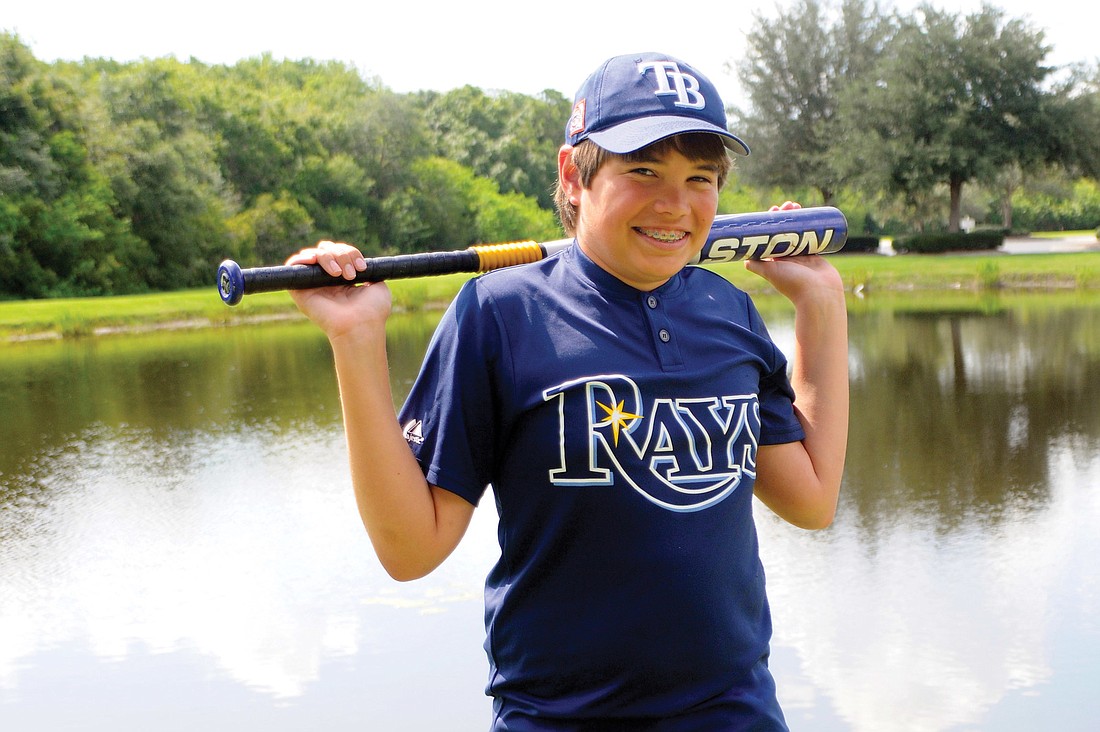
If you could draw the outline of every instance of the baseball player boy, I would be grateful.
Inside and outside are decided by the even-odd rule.
[[[607,59],[579,88],[558,159],[557,209],[575,245],[540,262],[494,271],[468,281],[442,318],[405,405],[394,414],[384,341],[391,300],[385,284],[295,291],[295,302],[330,338],[341,393],[352,478],[360,514],[382,564],[398,580],[420,577],[436,568],[457,545],[489,486],[499,515],[500,559],[488,573],[485,590],[489,693],[494,699],[493,730],[786,730],[768,663],[771,623],[752,510],[754,495],[782,518],[804,528],[823,528],[833,520],[844,463],[848,414],[847,336],[844,291],[838,272],[821,256],[746,263],[795,305],[795,344],[790,364],[771,339],[751,299],[721,276],[687,264],[705,242],[733,155],[748,155],[748,145],[728,131],[724,107],[711,81],[689,64],[664,54],[644,53]],[[324,241],[289,258],[288,264],[315,263],[349,279],[364,265],[356,248]]]

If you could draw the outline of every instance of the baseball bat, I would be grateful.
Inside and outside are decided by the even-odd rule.
[[[292,289],[300,289],[465,272],[476,273],[513,265],[538,261],[569,246],[572,238],[539,243],[531,241],[471,246],[463,250],[420,253],[367,258],[367,267],[352,280],[332,276],[318,265],[289,265],[243,269],[233,260],[225,260],[219,265],[217,276],[219,294],[226,305],[237,305],[246,294]],[[706,264],[744,260],[833,253],[842,249],[847,240],[848,226],[843,213],[834,207],[811,207],[790,210],[717,215],[699,255],[690,264]]]

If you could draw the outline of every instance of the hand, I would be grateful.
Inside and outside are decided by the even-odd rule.
[[[746,269],[766,279],[775,289],[794,303],[796,306],[813,298],[822,297],[843,303],[844,299],[844,289],[843,280],[835,268],[825,257],[818,255],[804,255],[765,260],[746,260],[745,265]]]
[[[348,244],[326,241],[320,241],[316,246],[304,249],[290,256],[286,261],[285,265],[308,264],[319,264],[330,274],[334,276],[342,276],[346,279],[353,280],[357,271],[362,271],[366,269],[366,262],[357,248]]]
[[[392,308],[390,289],[383,283],[368,283],[363,285],[342,287],[336,286],[302,290],[291,290],[290,295],[300,310],[318,325],[330,339],[346,335],[361,328],[372,329],[383,328]],[[322,240],[315,246],[301,250],[288,258],[285,264],[318,264],[335,278],[352,281],[357,273],[366,269],[366,262],[357,248],[347,244]],[[372,336],[380,335],[374,330]]]
[[[843,298],[844,289],[843,282],[835,268],[822,257],[813,255],[780,258],[769,260],[746,260],[745,265],[748,270],[765,278],[781,293],[797,305],[799,300],[808,295],[820,295],[833,296],[837,293]],[[783,204],[770,206],[769,211],[783,211],[800,209],[802,204],[787,200]]]

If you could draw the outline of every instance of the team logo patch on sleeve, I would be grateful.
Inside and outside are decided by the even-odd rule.
[[[423,431],[423,424],[421,420],[417,419],[413,419],[404,426],[403,434],[406,441],[412,445],[419,445],[424,442]]]

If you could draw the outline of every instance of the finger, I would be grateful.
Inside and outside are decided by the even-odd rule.
[[[332,276],[342,276],[348,280],[354,280],[357,273],[366,269],[367,263],[357,248],[348,244],[337,242],[324,241],[317,244],[321,252],[317,258],[317,263],[322,265]]]
[[[316,263],[317,250],[315,247],[301,250],[288,257],[285,262],[286,265],[307,265]]]
[[[315,264],[322,267],[330,276],[341,276],[349,280],[354,280],[357,272],[364,271],[367,267],[367,263],[356,247],[346,244],[327,241],[321,241],[316,246],[304,249],[285,260],[287,265],[308,265]]]

